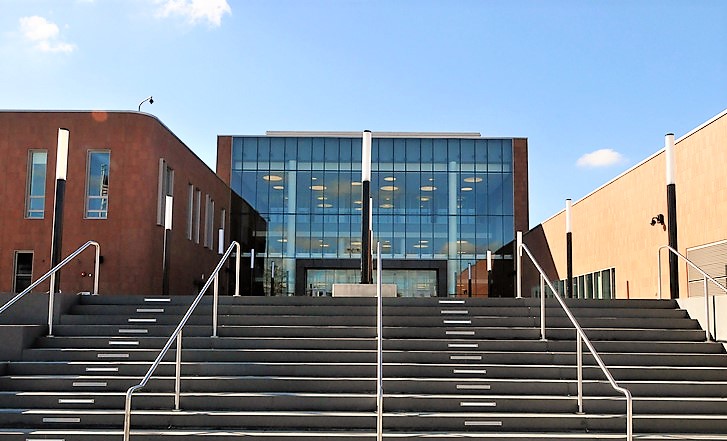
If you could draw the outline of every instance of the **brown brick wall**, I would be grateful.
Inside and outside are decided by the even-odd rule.
[[[55,180],[55,162],[58,127],[70,129],[68,177],[67,181],[62,254],[67,255],[89,239],[99,241],[104,259],[100,274],[100,290],[102,294],[127,293],[156,294],[161,292],[163,228],[157,224],[157,204],[159,159],[163,158],[175,171],[172,239],[170,245],[170,289],[172,293],[189,294],[194,290],[193,279],[204,273],[208,275],[217,262],[217,229],[220,224],[220,210],[226,208],[227,218],[224,224],[229,227],[229,191],[227,186],[159,120],[149,115],[135,112],[0,112],[0,150],[7,172],[0,184],[0,192],[5,202],[0,207],[0,291],[11,291],[13,281],[13,258],[15,250],[34,250],[33,276],[34,280],[50,268],[49,262]],[[111,151],[111,165],[109,177],[109,208],[107,220],[84,219],[87,152],[93,149],[107,149]],[[214,250],[209,250],[186,239],[188,183],[200,188],[204,194],[210,193],[215,201]],[[43,220],[24,219],[28,149],[48,149],[45,208],[45,216]],[[93,272],[93,258],[90,252],[70,264],[62,274],[61,289],[65,292],[91,291],[92,279],[80,277],[80,271]],[[200,224],[204,226],[204,204]]]
[[[528,231],[529,227],[528,171],[528,143],[526,138],[514,138],[513,144],[514,182],[514,221],[515,231]]]

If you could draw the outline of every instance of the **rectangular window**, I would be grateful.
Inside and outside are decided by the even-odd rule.
[[[213,248],[214,240],[213,234],[214,224],[214,202],[208,193],[206,194],[205,201],[205,219],[204,242],[204,246],[211,249]]]
[[[173,196],[174,171],[166,162],[163,158],[159,158],[159,165],[158,190],[158,200],[157,225],[163,225],[166,207],[166,196]]]
[[[199,245],[200,242],[200,231],[201,209],[201,192],[199,189],[195,189],[194,206],[194,224],[193,228],[194,232],[194,242]]]
[[[192,240],[193,235],[194,219],[194,187],[191,183],[188,186],[188,195],[187,222],[187,226],[186,235],[188,240]]]
[[[15,251],[14,264],[13,291],[17,293],[21,292],[31,285],[32,281],[33,253],[32,251]]]
[[[218,243],[218,248],[221,247],[223,248],[223,253],[226,246],[225,247],[226,239],[226,233],[225,229],[226,223],[226,211],[224,208],[221,210],[220,221],[220,229],[222,232],[221,238],[223,243],[219,244]]]
[[[110,159],[110,151],[106,150],[104,151],[89,151],[88,156],[86,187],[86,201],[85,218],[92,219],[106,219],[108,215],[108,201],[109,181]]]
[[[26,197],[26,209],[25,218],[44,219],[45,203],[46,171],[47,167],[47,150],[29,150]]]

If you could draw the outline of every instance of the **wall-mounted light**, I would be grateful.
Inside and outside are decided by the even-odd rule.
[[[652,218],[650,224],[652,226],[654,226],[658,224],[661,225],[665,225],[665,219],[663,214],[659,214],[653,217]]]

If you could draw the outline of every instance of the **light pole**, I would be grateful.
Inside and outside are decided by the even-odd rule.
[[[372,208],[370,198],[371,160],[371,156],[372,134],[370,130],[365,130],[362,135],[362,244],[361,267],[361,284],[373,284],[373,278],[371,256],[371,214]]]
[[[667,192],[667,217],[668,239],[668,245],[678,251],[677,234],[677,210],[675,180],[675,169],[674,134],[669,133],[665,135],[666,176]],[[679,298],[679,289],[678,258],[676,254],[669,252],[670,296],[673,300]]]
[[[567,263],[566,293],[566,298],[570,298],[573,297],[573,271],[572,248],[572,201],[570,198],[566,200],[565,214],[566,218],[566,257]]]

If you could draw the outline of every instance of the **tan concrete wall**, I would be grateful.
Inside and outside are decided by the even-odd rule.
[[[657,214],[667,215],[665,171],[665,154],[662,150],[584,198],[574,202],[572,214],[574,276],[612,267],[616,267],[616,294],[618,298],[657,298],[657,249],[668,242],[667,230],[660,225],[650,226],[650,219]],[[675,144],[678,242],[680,252],[685,255],[687,248],[712,242],[727,239],[727,205],[722,201],[727,184],[727,176],[724,165],[727,160],[727,111],[679,139]],[[565,213],[561,212],[541,224],[547,241],[547,248],[541,245],[535,250],[540,259],[547,260],[548,248],[559,278],[565,278],[566,270],[565,247]],[[680,262],[680,290],[682,298],[687,296],[686,265]],[[664,254],[662,284],[663,294],[668,297],[667,259]]]

